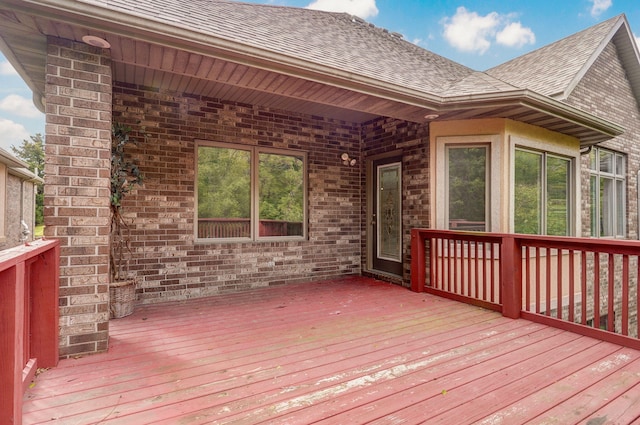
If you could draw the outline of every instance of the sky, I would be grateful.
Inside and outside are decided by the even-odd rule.
[[[626,15],[637,43],[640,44],[640,0],[475,0],[244,0],[253,3],[300,7],[339,12],[347,12],[360,17],[377,26],[402,34],[405,39],[435,53],[479,71],[483,71],[499,64],[580,31],[622,13]],[[45,134],[44,115],[33,105],[31,92],[0,51],[0,148],[7,150],[12,146],[17,146],[37,133]]]

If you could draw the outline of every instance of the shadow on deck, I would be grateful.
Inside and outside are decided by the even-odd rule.
[[[290,424],[423,423],[465,424],[578,423],[617,424],[640,423],[640,351],[523,320],[509,319],[490,311],[366,278],[355,277],[307,284],[276,287],[182,302],[138,307],[134,315],[110,322],[110,353],[60,361],[59,366],[41,374],[25,395],[24,424],[48,423],[65,424]]]

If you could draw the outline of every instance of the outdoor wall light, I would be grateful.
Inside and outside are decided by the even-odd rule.
[[[87,44],[96,47],[105,48],[103,49],[108,49],[111,47],[110,43],[106,40],[96,36],[90,35],[86,35],[82,37],[82,41]]]
[[[341,155],[341,159],[344,165],[353,166],[355,166],[357,161],[356,160],[355,158],[350,158],[349,154],[345,152]]]

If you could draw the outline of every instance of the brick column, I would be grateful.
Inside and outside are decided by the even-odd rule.
[[[110,139],[112,96],[110,51],[67,40],[50,37],[48,41],[46,80],[45,208],[45,237],[59,239],[61,243],[60,282],[60,357],[66,357],[108,350],[108,282],[110,170]]]

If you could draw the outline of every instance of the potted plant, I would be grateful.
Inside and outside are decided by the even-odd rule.
[[[137,143],[134,139],[130,138],[131,127],[120,123],[114,123],[112,127],[111,150],[111,194],[110,198],[111,214],[110,245],[110,271],[111,281],[109,286],[110,298],[110,318],[117,318],[123,317],[132,313],[135,299],[136,278],[129,275],[129,263],[132,253],[130,245],[130,229],[123,215],[122,202],[126,195],[143,182],[143,177],[137,165],[126,157],[125,150],[127,145]]]

